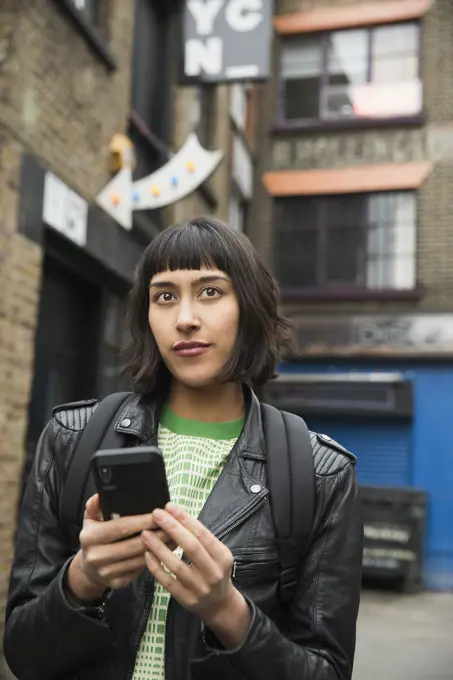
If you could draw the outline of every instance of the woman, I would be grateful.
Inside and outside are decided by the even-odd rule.
[[[172,503],[149,516],[127,517],[103,522],[97,496],[88,499],[78,553],[72,556],[57,509],[68,466],[96,402],[81,402],[57,408],[41,438],[22,507],[7,610],[5,655],[18,680],[49,680],[53,678],[99,679],[246,680],[346,680],[351,678],[361,577],[362,527],[353,457],[334,443],[318,442],[315,459],[316,497],[313,528],[300,569],[296,594],[288,605],[282,605],[277,596],[278,568],[275,533],[269,503],[259,504],[237,524],[237,510],[248,501],[251,479],[265,484],[266,468],[259,403],[251,388],[273,378],[281,342],[287,337],[287,325],[278,313],[278,293],[273,278],[245,237],[210,219],[200,219],[164,230],[147,248],[140,263],[130,300],[128,367],[136,394],[115,426],[129,436],[130,445],[158,443],[164,455]],[[234,556],[241,555],[240,568],[233,570]],[[190,561],[179,560],[183,551]]]

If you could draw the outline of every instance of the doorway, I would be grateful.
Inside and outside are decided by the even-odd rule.
[[[98,339],[102,292],[100,288],[78,276],[50,255],[46,255],[43,264],[43,274],[35,346],[35,365],[29,412],[29,418],[26,447],[27,451],[27,461],[24,472],[24,481],[27,476],[39,437],[51,415],[53,406],[67,402],[96,397]]]

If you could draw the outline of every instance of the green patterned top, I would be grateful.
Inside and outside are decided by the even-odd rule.
[[[222,470],[226,460],[242,429],[244,419],[223,423],[205,423],[177,417],[169,408],[165,408],[162,414],[158,434],[158,443],[164,457],[169,488],[172,501],[181,505],[194,517],[198,517]],[[169,593],[156,581],[153,603],[145,633],[142,638],[136,661],[133,680],[165,680],[165,630]],[[181,558],[181,552],[178,548],[176,553]]]

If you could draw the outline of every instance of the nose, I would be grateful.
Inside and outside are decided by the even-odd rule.
[[[182,332],[186,332],[200,328],[201,323],[199,318],[196,314],[193,304],[188,300],[181,300],[179,308],[176,326],[177,330]]]

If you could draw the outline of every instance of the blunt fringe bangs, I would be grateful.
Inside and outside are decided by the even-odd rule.
[[[292,345],[290,325],[279,313],[279,294],[278,287],[272,275],[248,239],[242,234],[211,218],[198,218],[181,225],[172,225],[159,234],[146,249],[138,265],[128,304],[129,343],[125,350],[127,372],[137,393],[153,395],[167,386],[170,380],[170,375],[162,360],[148,323],[149,295],[149,284],[155,275],[164,271],[211,269],[218,269],[226,273],[231,278],[239,303],[240,317],[238,334],[233,354],[219,377],[220,380],[241,382],[251,386],[261,386],[274,377],[282,345]]]

